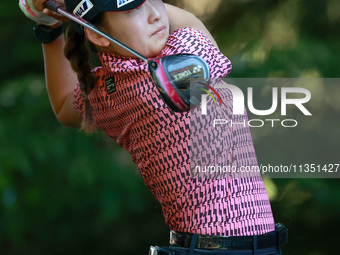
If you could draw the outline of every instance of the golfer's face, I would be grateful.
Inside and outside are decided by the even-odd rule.
[[[169,35],[169,22],[166,10],[162,0],[146,0],[144,4],[137,8],[129,11],[117,12],[106,12],[104,18],[104,29],[111,35],[146,57],[154,57],[160,54],[165,45]],[[111,43],[111,44],[108,50],[113,53],[126,56],[133,56],[133,55],[115,44]]]

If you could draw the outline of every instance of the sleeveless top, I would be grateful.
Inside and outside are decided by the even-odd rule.
[[[103,52],[98,54],[103,66],[93,70],[96,80],[96,86],[88,97],[92,105],[97,126],[131,154],[133,160],[137,165],[146,185],[161,204],[166,224],[174,231],[223,236],[230,235],[240,236],[262,234],[276,229],[269,200],[261,175],[244,178],[227,177],[223,178],[192,178],[191,163],[192,144],[200,144],[206,151],[201,153],[203,158],[210,158],[239,167],[246,164],[258,165],[249,127],[235,125],[232,129],[229,125],[219,126],[217,132],[210,132],[206,127],[212,123],[208,114],[202,119],[199,106],[196,110],[183,113],[174,112],[165,104],[153,82],[146,63],[140,59],[118,56]],[[200,56],[207,62],[210,68],[212,80],[225,77],[231,70],[231,61],[221,53],[204,34],[194,28],[185,28],[177,30],[169,36],[166,46],[158,57],[183,53],[188,53]],[[230,91],[225,90],[219,93],[227,106],[227,117],[239,123],[247,120],[247,115],[232,116],[231,111],[232,107]],[[78,84],[74,96],[74,106],[79,115],[83,114],[84,101]],[[216,141],[217,146],[204,146],[206,140]],[[213,104],[212,100],[208,101],[208,107]]]

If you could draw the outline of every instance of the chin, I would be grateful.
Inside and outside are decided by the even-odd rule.
[[[156,45],[152,48],[152,52],[151,50],[150,53],[148,57],[155,57],[161,54],[163,49],[165,48],[166,44],[167,39],[166,41],[165,39],[164,43],[160,43]]]
[[[162,49],[158,51],[154,51],[151,55],[150,53],[150,57],[149,55],[148,58],[154,58],[158,56],[162,53]]]

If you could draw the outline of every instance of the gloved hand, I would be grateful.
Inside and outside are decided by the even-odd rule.
[[[50,26],[51,26],[59,22],[60,21],[56,19],[47,15],[42,12],[36,10],[33,3],[33,0],[19,0],[19,6],[22,11],[26,16],[32,20],[45,25]]]

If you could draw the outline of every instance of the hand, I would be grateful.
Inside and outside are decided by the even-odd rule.
[[[35,7],[37,10],[42,12],[46,15],[50,16],[60,21],[67,22],[65,21],[69,21],[69,19],[64,16],[57,13],[46,8],[45,7],[44,5],[47,0],[33,0]],[[65,7],[65,5],[64,0],[52,0],[57,3],[58,3],[62,6]]]
[[[29,18],[35,21],[40,24],[43,24],[48,26],[52,26],[56,24],[60,21],[68,21],[68,19],[59,14],[56,13],[45,8],[44,7],[44,3],[48,0],[19,0],[19,6],[24,14]],[[62,0],[55,1],[64,6],[64,1]]]

